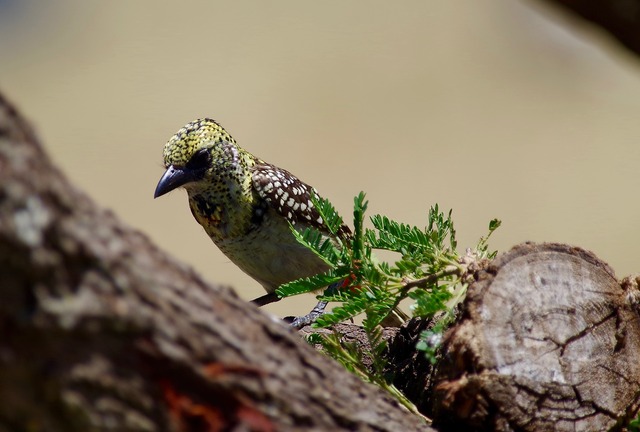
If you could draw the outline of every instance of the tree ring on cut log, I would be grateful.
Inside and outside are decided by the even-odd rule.
[[[608,430],[622,427],[638,411],[640,386],[640,323],[636,307],[628,300],[637,296],[637,285],[629,284],[623,289],[609,266],[585,250],[564,245],[527,243],[514,248],[494,261],[469,288],[462,319],[445,337],[445,358],[438,371],[434,425],[474,428],[480,430]]]

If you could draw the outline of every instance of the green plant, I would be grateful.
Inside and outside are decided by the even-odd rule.
[[[314,335],[310,341],[321,344],[327,353],[357,375],[388,390],[399,398],[406,406],[415,411],[415,407],[391,385],[383,372],[385,365],[383,354],[387,346],[382,337],[381,322],[406,299],[412,299],[411,312],[414,317],[432,318],[438,312],[441,319],[431,331],[424,332],[417,347],[433,360],[438,340],[452,317],[451,311],[464,297],[467,285],[466,281],[469,265],[482,259],[492,259],[496,253],[488,251],[488,237],[500,226],[500,221],[492,220],[489,225],[489,233],[480,239],[476,247],[462,256],[457,251],[456,233],[450,211],[445,215],[436,204],[429,210],[427,224],[424,229],[397,222],[381,215],[375,215],[370,218],[373,229],[365,228],[364,221],[367,203],[362,192],[354,198],[354,233],[347,241],[337,235],[343,221],[330,202],[324,199],[315,199],[314,204],[335,241],[313,228],[308,228],[301,233],[292,228],[297,240],[312,250],[330,266],[330,270],[318,275],[297,280],[280,286],[276,291],[280,298],[313,291],[330,286],[318,299],[340,304],[317,319],[315,327],[328,327],[364,314],[363,325],[371,351],[364,353],[355,345],[342,342],[337,335],[327,336]],[[386,250],[398,253],[399,259],[392,263],[380,262],[373,254],[373,250]],[[369,358],[371,365],[365,368],[363,361],[365,355]]]
[[[640,413],[638,413],[636,417],[632,420],[630,422],[627,427],[628,432],[640,432]]]

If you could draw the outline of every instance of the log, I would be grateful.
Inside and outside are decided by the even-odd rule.
[[[560,244],[523,244],[494,260],[487,269],[476,275],[477,281],[469,287],[461,320],[446,335],[443,349],[446,354],[439,366],[434,407],[434,427],[443,430],[516,431],[590,431],[621,430],[638,411],[640,404],[640,323],[638,312],[638,281],[632,277],[619,283],[610,267],[585,250]]]
[[[0,431],[283,431],[294,430],[431,431],[423,419],[409,413],[384,391],[365,383],[313,349],[288,327],[238,298],[231,289],[205,283],[191,268],[178,262],[154,245],[144,234],[124,224],[111,212],[99,207],[54,167],[28,124],[4,97],[0,99]]]

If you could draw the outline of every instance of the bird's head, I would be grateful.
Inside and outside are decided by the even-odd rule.
[[[166,170],[159,182],[154,193],[154,199],[182,186],[188,187],[203,182],[208,182],[222,171],[232,171],[238,159],[238,152],[233,139],[222,126],[213,120],[206,118],[192,121],[179,130],[167,143],[164,148],[164,163]]]

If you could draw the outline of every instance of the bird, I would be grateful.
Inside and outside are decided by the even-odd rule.
[[[261,285],[268,294],[253,301],[259,305],[279,300],[274,291],[282,284],[328,271],[330,266],[310,249],[298,242],[291,230],[291,226],[301,232],[310,227],[317,229],[325,239],[337,242],[336,236],[346,240],[352,235],[350,229],[343,224],[335,236],[331,234],[313,202],[320,197],[317,190],[286,170],[264,161],[242,148],[218,122],[209,118],[201,118],[188,123],[169,139],[164,148],[163,155],[165,170],[155,189],[154,199],[180,187],[186,188],[191,214],[219,249],[237,266]],[[292,325],[299,328],[315,320],[324,310],[327,302],[320,302],[309,314],[293,319]]]

